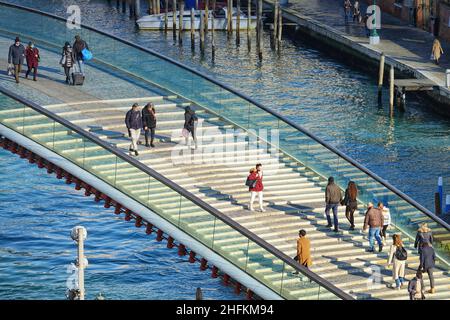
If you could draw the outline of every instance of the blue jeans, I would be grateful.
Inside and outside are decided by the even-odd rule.
[[[326,204],[325,215],[326,213],[328,224],[332,226],[330,214],[330,210],[331,208],[333,212],[334,224],[334,228],[337,229],[338,229],[338,205],[340,204]]]
[[[376,227],[374,228],[370,227],[369,230],[369,238],[370,250],[374,250],[374,237],[377,241],[379,246],[383,245],[382,244],[382,240],[380,234],[380,227]]]
[[[405,279],[402,277],[397,278],[399,279],[395,279],[396,287],[400,287],[400,285],[404,283]]]

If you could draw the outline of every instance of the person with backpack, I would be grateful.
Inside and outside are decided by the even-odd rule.
[[[146,147],[150,147],[154,148],[155,146],[153,142],[154,142],[156,123],[156,113],[153,102],[149,102],[143,109],[142,112],[142,116],[144,128]],[[150,145],[149,142],[149,132],[150,134]]]
[[[196,122],[198,122],[198,119],[195,113],[196,112],[189,107],[191,106],[186,106],[184,115],[185,119],[184,126],[184,130],[186,130],[185,138],[185,142],[186,146],[188,146],[189,140],[189,135],[190,133],[192,137],[195,145],[194,149],[197,149],[198,143],[197,145],[196,126]]]
[[[348,184],[346,191],[345,189],[345,194],[343,202],[341,204],[345,205],[346,207],[345,215],[350,224],[350,229],[352,232],[355,228],[354,219],[354,213],[357,208],[357,199],[358,191],[355,182],[351,181]]]
[[[60,63],[63,68],[64,68],[64,72],[66,77],[66,84],[70,84],[71,83],[70,76],[70,71],[74,64],[74,56],[72,47],[69,42],[66,41],[62,51]]]
[[[126,113],[125,122],[126,126],[128,130],[128,134],[131,139],[131,144],[129,150],[130,151],[129,155],[132,156],[133,151],[137,157],[139,155],[138,150],[138,143],[143,125],[142,119],[141,112],[137,103],[135,103],[130,110]]]
[[[85,49],[89,50],[88,44],[84,40],[80,39],[82,38],[78,35],[75,36],[75,41],[72,46],[74,55],[74,58],[77,65],[81,74],[85,75],[84,65],[84,61],[85,59],[83,55],[83,50]]]
[[[389,266],[393,265],[393,270],[392,272],[396,287],[395,287],[398,291],[403,286],[405,274],[405,269],[407,257],[407,252],[403,245],[401,238],[399,234],[395,234],[391,237],[393,238],[393,243],[391,246],[388,258],[387,265]]]
[[[429,228],[427,223],[423,223],[417,232],[415,241],[414,246],[418,251],[419,255],[422,247],[424,243],[428,243],[430,245],[434,244],[433,243],[433,237],[431,229]]]
[[[28,69],[26,73],[25,77],[27,80],[29,75],[33,70],[33,81],[37,81],[37,71],[40,58],[39,50],[35,47],[34,43],[30,41],[26,49],[25,53],[27,64]]]
[[[311,267],[312,263],[312,260],[310,252],[310,241],[306,236],[306,231],[302,229],[303,230],[299,230],[299,237],[297,240],[297,252],[296,259],[294,259],[300,263],[298,264],[300,264],[307,268]]]
[[[252,183],[249,186],[249,191],[251,195],[249,206],[249,211],[254,211],[253,204],[256,197],[258,194],[260,210],[261,212],[265,212],[265,210],[263,206],[263,189],[264,189],[262,180],[263,180],[262,164],[258,163],[255,167],[255,169],[250,170],[250,174],[247,179],[248,184]]]
[[[410,281],[408,287],[408,291],[410,296],[410,300],[425,300],[424,289],[425,288],[423,278],[421,270],[417,271],[416,276],[411,280]]]
[[[325,192],[325,200],[326,204],[325,209],[325,214],[328,222],[327,227],[330,228],[333,226],[330,215],[330,210],[334,211],[333,212],[334,232],[339,232],[338,221],[338,209],[339,205],[342,201],[342,194],[340,189],[334,182],[334,177],[329,177]]]
[[[427,291],[428,293],[433,294],[436,292],[434,284],[434,279],[433,270],[435,266],[435,262],[436,258],[435,252],[432,246],[428,243],[423,243],[420,254],[420,263],[419,268],[423,273],[427,273],[429,277],[431,289]]]

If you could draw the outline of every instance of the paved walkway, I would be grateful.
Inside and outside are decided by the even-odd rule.
[[[290,4],[287,8],[287,10],[313,19],[332,28],[338,33],[365,47],[373,50],[377,52],[384,52],[386,56],[394,59],[416,70],[426,77],[436,82],[438,85],[443,86],[445,82],[445,69],[450,67],[450,44],[442,42],[444,52],[440,66],[436,66],[430,59],[431,48],[434,37],[430,33],[420,29],[408,26],[409,24],[383,12],[381,17],[382,27],[379,33],[381,40],[380,45],[369,45],[369,41],[365,34],[364,25],[351,22],[347,25],[345,24],[341,0],[289,0]],[[365,3],[361,3],[362,8],[361,12],[365,12],[367,6]]]

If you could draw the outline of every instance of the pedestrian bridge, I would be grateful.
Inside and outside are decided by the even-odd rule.
[[[189,251],[190,259],[201,258],[202,268],[212,267],[213,274],[234,279],[238,291],[243,286],[263,299],[408,299],[406,288],[396,291],[387,286],[392,283],[391,270],[386,268],[388,246],[380,253],[366,253],[367,235],[361,232],[365,203],[383,201],[390,209],[393,222],[388,234],[401,233],[409,253],[406,278],[411,280],[418,266],[418,257],[413,247],[416,230],[425,221],[433,229],[439,261],[435,271],[436,293],[427,299],[450,299],[449,255],[450,239],[449,225],[381,178],[307,131],[282,116],[200,73],[149,50],[85,26],[80,30],[67,29],[63,19],[41,12],[0,2],[0,57],[6,57],[11,38],[19,35],[23,42],[33,39],[41,50],[40,74],[37,82],[21,79],[19,86],[4,71],[0,73],[0,134],[3,146],[52,170],[58,167],[57,174],[76,184],[77,189],[86,188],[86,194],[95,193],[98,201],[103,196],[106,206],[115,205],[117,214],[125,210],[125,220],[136,219],[136,226],[146,225],[148,233],[156,227],[168,235],[168,246],[179,245],[181,255]],[[339,211],[341,232],[335,233],[325,227],[323,195],[327,176],[332,176],[343,189],[351,179],[358,184],[360,210],[355,213],[356,231],[350,231],[342,207]],[[124,125],[124,115],[132,103],[154,102],[157,114],[156,148],[141,147],[139,157],[128,157],[129,142]],[[85,86],[80,87],[67,86],[58,64],[61,48],[65,41],[70,41],[79,33],[92,47],[95,59],[88,63]],[[244,182],[249,169],[258,162],[263,163],[266,213],[247,211],[249,194]],[[199,118],[199,149],[193,150],[182,144],[183,108],[188,105],[195,109]],[[299,229],[306,229],[311,242],[314,265],[308,270],[292,259],[296,252],[296,239]],[[0,58],[1,71],[6,69],[6,59]],[[158,240],[164,235],[159,230]]]

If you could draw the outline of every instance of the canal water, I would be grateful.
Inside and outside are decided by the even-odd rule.
[[[443,176],[448,191],[450,187],[450,121],[430,112],[430,102],[419,97],[409,98],[407,111],[403,113],[396,112],[393,118],[388,117],[387,100],[383,101],[383,108],[377,105],[375,77],[346,64],[344,59],[340,61],[298,39],[284,39],[281,56],[270,51],[268,33],[264,38],[264,58],[261,64],[257,59],[253,41],[252,52],[248,55],[245,32],[243,36],[241,47],[237,48],[233,39],[229,42],[225,33],[216,32],[217,53],[213,64],[209,49],[203,58],[199,55],[197,38],[195,53],[191,51],[189,34],[185,35],[183,48],[173,42],[171,33],[166,37],[163,32],[139,32],[127,14],[118,13],[114,7],[109,7],[106,0],[57,1],[31,0],[9,0],[9,2],[22,4],[64,16],[69,5],[76,4],[81,7],[83,23],[102,29],[157,51],[208,74],[213,77],[250,96],[262,104],[273,108],[335,146],[431,210],[438,176]],[[93,223],[91,229],[101,233],[102,244],[112,247],[120,241],[135,249],[150,245],[153,251],[143,260],[136,258],[112,262],[106,273],[124,268],[126,276],[132,277],[132,270],[144,268],[159,270],[162,265],[169,275],[175,267],[174,275],[161,278],[157,277],[158,271],[143,273],[161,286],[150,284],[143,297],[137,294],[130,297],[126,288],[126,281],[117,276],[102,280],[112,294],[116,290],[128,293],[128,298],[158,298],[163,283],[173,298],[190,297],[197,275],[212,288],[211,294],[223,298],[233,297],[227,288],[214,287],[217,282],[209,283],[206,275],[198,274],[189,266],[181,271],[176,263],[177,257],[150,240],[142,241],[142,232],[137,233],[123,222],[117,221],[108,210],[100,209],[88,199],[86,203],[73,192],[67,194],[53,187],[53,182],[42,174],[33,178],[34,173],[26,178],[27,182],[37,178],[35,186],[23,182],[23,189],[36,188],[35,193],[23,200],[23,209],[30,208],[22,218],[24,222],[30,225],[42,216],[33,212],[34,208],[27,206],[29,200],[38,205],[41,211],[56,210],[41,203],[42,197],[58,197],[43,203],[57,202],[67,199],[58,210],[70,210],[72,201],[82,207],[59,227],[70,228],[86,216],[99,219],[100,224]],[[43,272],[42,276],[46,281],[45,267],[53,268],[54,264],[44,262],[36,263],[19,255],[6,264],[22,263],[30,268],[18,281],[29,278],[29,283],[42,285],[44,280],[34,279],[32,271],[34,266]],[[27,246],[27,254],[38,254],[41,249],[47,250],[47,256],[61,252],[37,241]],[[16,249],[15,240],[0,244],[0,250],[7,248],[21,252],[20,243]],[[3,258],[0,262],[0,296],[5,275]],[[48,227],[43,221],[40,226],[43,234],[55,232],[56,226]],[[11,215],[10,209],[0,210],[0,220],[10,219]],[[16,159],[10,159],[4,154],[0,154],[0,159],[17,166]],[[186,275],[183,281],[188,289],[178,286],[181,273]],[[45,188],[50,193],[43,195],[38,188]],[[23,228],[14,222],[14,228]],[[93,49],[95,54],[95,43],[90,43]],[[63,249],[69,251],[70,243]],[[10,171],[16,180],[15,171]],[[24,297],[32,297],[31,292]],[[122,252],[129,252],[125,247]]]

